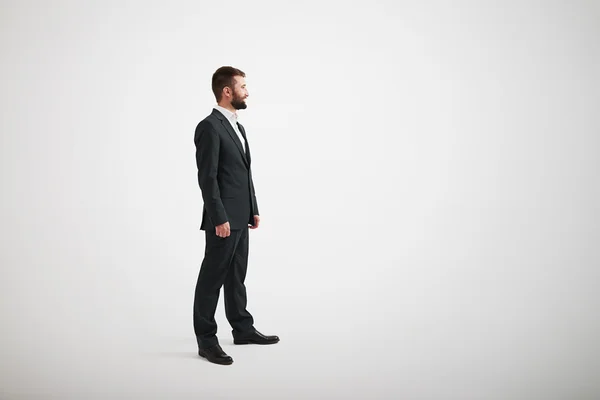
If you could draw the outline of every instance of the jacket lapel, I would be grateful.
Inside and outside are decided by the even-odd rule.
[[[221,123],[228,133],[229,135],[236,145],[247,167],[249,167],[249,163],[242,146],[244,145],[240,142],[239,138],[233,129],[228,119],[220,112],[214,108],[213,114],[214,113],[221,122]]]

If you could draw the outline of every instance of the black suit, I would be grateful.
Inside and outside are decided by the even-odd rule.
[[[200,348],[206,348],[218,343],[216,336],[217,328],[214,317],[221,287],[224,287],[226,316],[233,329],[234,337],[254,330],[252,316],[246,309],[246,289],[244,283],[247,268],[248,254],[248,225],[254,225],[254,215],[259,215],[250,166],[251,162],[250,152],[244,129],[239,123],[238,126],[244,138],[245,143],[241,143],[230,122],[220,111],[214,109],[212,113],[198,124],[195,131],[196,159],[198,171],[198,180],[204,202],[201,229],[205,231],[206,239],[205,255],[199,274],[195,293],[193,317],[195,334]],[[216,235],[215,226],[230,222],[231,233],[229,237],[221,238]]]

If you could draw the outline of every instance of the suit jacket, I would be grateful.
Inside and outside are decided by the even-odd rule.
[[[219,110],[213,109],[212,113],[198,124],[195,131],[196,161],[198,172],[198,181],[202,194],[204,205],[201,226],[200,230],[208,230],[228,221],[231,229],[242,229],[254,224],[254,215],[259,215],[250,165],[251,161],[250,151],[244,128],[238,124],[241,133],[245,140],[246,152],[244,154],[243,145],[227,119]]]

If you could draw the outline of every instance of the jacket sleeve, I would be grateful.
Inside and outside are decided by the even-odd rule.
[[[195,135],[196,155],[196,161],[198,172],[198,180],[207,214],[214,226],[220,225],[228,221],[225,209],[221,199],[219,186],[217,179],[220,145],[220,138],[210,123],[200,123],[196,129]]]

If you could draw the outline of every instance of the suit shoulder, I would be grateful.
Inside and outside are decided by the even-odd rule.
[[[217,127],[219,122],[218,118],[215,117],[214,114],[210,114],[198,123],[196,130],[197,131],[200,129],[208,129],[213,128],[213,129]]]
[[[213,116],[209,115],[197,124],[195,131],[195,138],[196,138],[200,135],[198,134],[205,132],[209,132],[213,134],[216,134],[216,128],[218,120]]]

